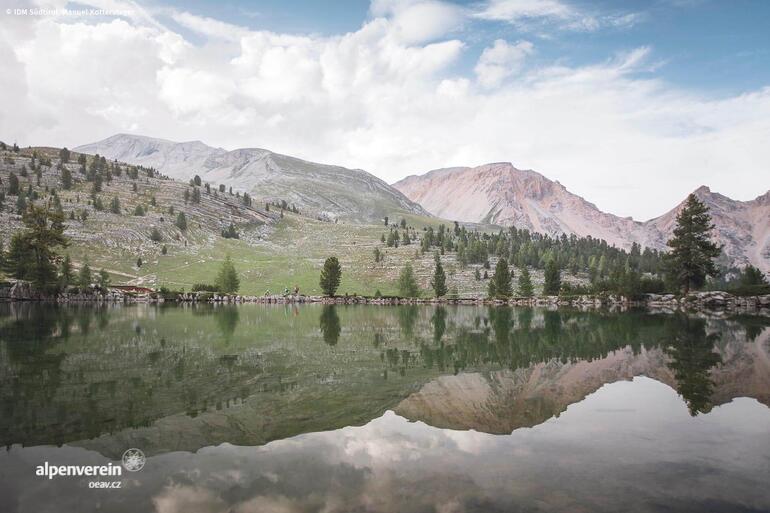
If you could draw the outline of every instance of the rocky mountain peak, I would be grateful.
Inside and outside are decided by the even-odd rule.
[[[592,203],[570,192],[561,184],[531,170],[519,170],[510,163],[491,163],[476,167],[459,167],[433,171],[421,176],[411,176],[394,184],[394,187],[435,215],[452,220],[513,226],[554,236],[574,234],[604,239],[610,244],[628,249],[634,243],[657,249],[665,249],[676,222],[676,215],[683,205],[684,201],[662,216],[643,223],[601,211]],[[712,191],[708,186],[702,185],[692,192],[708,206],[715,226],[714,236],[723,246],[729,264],[740,266],[750,263],[766,271],[770,269],[770,193],[749,202],[737,201]]]

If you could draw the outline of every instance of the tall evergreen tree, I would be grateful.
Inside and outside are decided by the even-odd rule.
[[[92,283],[92,275],[90,267],[87,260],[80,269],[78,276],[78,283],[79,287],[84,288],[89,288]]]
[[[19,184],[19,180],[15,173],[11,172],[10,171],[9,178],[8,195],[18,195],[20,188]]]
[[[6,258],[6,271],[16,278],[30,280],[35,287],[40,290],[46,290],[56,286],[57,278],[55,260],[57,256],[56,248],[68,246],[68,240],[64,234],[64,215],[47,205],[39,206],[32,204],[24,211],[22,219],[25,229],[21,232],[17,232],[12,238],[8,254]]]
[[[60,266],[59,277],[60,288],[65,288],[70,285],[74,283],[75,279],[73,271],[72,262],[68,253],[62,261]]]
[[[692,288],[699,288],[703,286],[707,276],[717,276],[718,272],[714,260],[721,254],[721,247],[710,241],[710,231],[714,228],[706,205],[693,194],[689,194],[684,206],[677,216],[673,238],[667,243],[671,250],[666,256],[667,269],[670,280],[678,286],[686,296]]]
[[[511,283],[512,277],[506,258],[500,258],[496,265],[494,274],[490,282],[490,286],[489,291],[492,297],[503,299],[509,298],[512,294],[512,287]]]
[[[402,297],[418,297],[420,292],[414,273],[413,268],[410,262],[407,262],[400,272],[398,283],[399,292]]]
[[[546,265],[544,275],[544,295],[558,295],[561,287],[561,279],[560,270],[555,259],[550,259]]]
[[[110,211],[114,214],[118,214],[118,216],[121,212],[121,207],[119,198],[117,195],[112,198],[110,205]]]
[[[62,188],[66,190],[71,189],[72,185],[72,174],[70,170],[65,166],[61,172],[61,176]]]
[[[326,259],[320,275],[319,284],[324,294],[328,296],[334,296],[341,281],[342,271],[338,258],[333,256]]]
[[[97,282],[101,290],[104,291],[109,287],[111,281],[109,275],[106,270],[102,268],[98,273]]]
[[[446,283],[446,276],[438,252],[434,254],[435,264],[434,274],[431,282],[431,286],[433,289],[436,297],[441,297],[446,295],[448,291]]]
[[[186,231],[187,227],[187,222],[185,214],[183,212],[179,212],[176,219],[175,224],[181,231]]]
[[[231,258],[228,254],[220,269],[216,279],[216,286],[220,292],[228,294],[233,294],[237,292],[240,286],[240,282]]]
[[[530,274],[528,269],[526,266],[522,266],[519,273],[518,284],[518,292],[520,296],[527,297],[532,297],[534,294],[534,289]]]

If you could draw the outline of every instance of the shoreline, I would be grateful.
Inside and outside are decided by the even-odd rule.
[[[42,294],[33,290],[28,283],[17,282],[0,287],[0,302],[32,302],[66,304],[73,303],[156,303],[275,304],[372,305],[387,306],[410,305],[453,305],[551,307],[566,307],[586,309],[595,308],[637,308],[679,310],[720,310],[770,313],[770,295],[739,296],[723,291],[711,291],[693,292],[684,297],[671,294],[646,294],[643,298],[630,299],[624,296],[608,294],[568,296],[513,297],[508,299],[495,299],[471,297],[441,298],[426,298],[376,297],[355,295],[337,296],[273,295],[265,296],[229,295],[206,292],[181,293],[164,296],[155,291],[139,294],[127,292],[116,288],[110,288],[105,292],[94,290],[89,293],[61,293],[54,295]]]

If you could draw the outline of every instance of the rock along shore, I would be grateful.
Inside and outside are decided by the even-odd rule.
[[[48,295],[35,291],[28,282],[17,281],[0,284],[0,301],[36,301],[58,303],[94,302],[101,303],[205,303],[318,304],[418,305],[424,304],[475,305],[498,305],[591,308],[649,308],[659,310],[720,310],[763,311],[770,314],[770,295],[738,296],[722,291],[695,292],[683,297],[670,294],[648,294],[636,300],[617,295],[542,296],[533,298],[515,297],[505,300],[468,297],[446,298],[412,298],[384,297],[378,298],[353,295],[331,297],[296,295],[277,295],[261,296],[227,295],[208,292],[194,292],[165,295],[146,289],[137,292],[118,288],[110,288],[104,291],[93,288],[85,291],[74,290],[53,295]]]

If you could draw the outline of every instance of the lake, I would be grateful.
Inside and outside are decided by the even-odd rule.
[[[0,512],[139,511],[180,512],[269,512],[718,511],[770,511],[770,319],[753,316],[715,317],[666,313],[553,310],[508,307],[191,305],[71,306],[0,303],[0,440],[7,449],[0,454]],[[36,476],[38,465],[119,465],[126,449],[139,448],[146,457],[143,469],[116,477]],[[119,489],[92,488],[94,481],[118,482]]]

